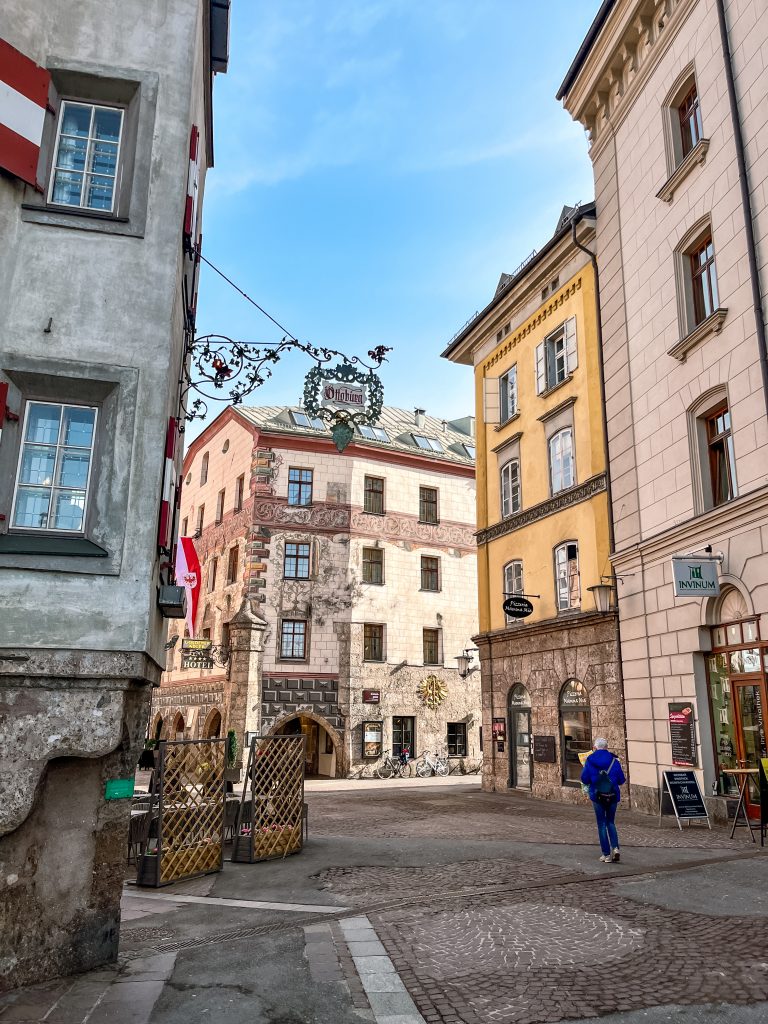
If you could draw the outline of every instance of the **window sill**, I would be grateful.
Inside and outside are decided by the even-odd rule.
[[[710,143],[710,139],[700,139],[699,141],[681,162],[656,194],[657,198],[671,204],[675,192],[682,182],[696,165],[704,163]]]
[[[377,581],[366,580],[362,580],[363,585],[380,586],[385,586],[384,581],[377,582]]]
[[[493,428],[497,432],[498,432],[504,429],[511,423],[518,419],[520,415],[520,411],[518,408],[514,413],[505,420],[501,422]]]
[[[91,541],[83,537],[70,537],[54,535],[46,536],[19,534],[2,534],[0,538],[0,554],[30,555],[103,558],[108,556],[108,551]]]
[[[546,389],[539,393],[538,398],[545,398],[570,382],[574,378],[572,373],[566,376],[562,381],[546,388]]]
[[[418,592],[427,593],[440,593],[442,589],[438,588],[425,588],[421,587]]]
[[[144,237],[144,228],[138,226],[127,217],[111,215],[84,209],[72,208],[42,203],[26,202],[21,204],[23,221],[80,230],[139,237]]]
[[[375,512],[370,510],[364,509],[363,508],[363,512],[366,514],[378,516],[382,517],[386,515],[385,511],[379,512]]]
[[[431,525],[438,526],[441,522],[438,520],[427,520],[419,519],[418,522],[419,525]]]
[[[719,334],[722,328],[728,312],[727,308],[720,308],[699,324],[688,334],[677,342],[666,351],[668,355],[680,361],[684,362],[689,351],[712,334]]]
[[[280,656],[275,660],[279,663],[294,663],[292,664],[301,663],[306,664],[310,660],[306,657],[301,657],[293,658]]]

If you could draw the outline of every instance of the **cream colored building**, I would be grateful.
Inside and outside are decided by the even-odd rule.
[[[766,670],[768,659],[768,442],[765,307],[768,210],[768,89],[764,66],[768,35],[765,2],[754,0],[619,0],[604,3],[558,93],[570,113],[587,128],[595,177],[599,276],[616,551],[613,555],[620,611],[629,765],[633,804],[655,810],[661,771],[682,759],[672,748],[670,715],[689,703],[696,722],[695,768],[715,811],[723,815],[736,790],[732,769],[766,756]],[[708,559],[711,551],[721,591],[720,596],[673,596],[672,556],[695,553]]]
[[[250,734],[303,731],[307,738],[307,771],[312,774],[335,777],[366,764],[374,765],[382,753],[409,745],[414,756],[428,750],[480,761],[480,671],[460,678],[456,661],[477,631],[476,586],[474,420],[470,417],[450,422],[416,411],[385,408],[376,427],[358,428],[351,444],[340,454],[325,427],[298,408],[267,407],[227,409],[191,445],[185,459],[179,533],[195,537],[203,581],[195,635],[212,639],[219,663],[212,670],[180,671],[181,643],[177,643],[153,706],[153,733],[199,737],[234,729],[241,746]]]

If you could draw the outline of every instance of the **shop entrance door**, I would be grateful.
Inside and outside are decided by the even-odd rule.
[[[510,690],[508,701],[508,715],[510,746],[510,771],[509,784],[511,788],[531,789],[532,780],[531,733],[531,719],[530,696],[526,688],[522,684],[518,684]]]
[[[734,679],[732,683],[735,694],[735,703],[738,726],[736,734],[739,764],[747,768],[758,768],[760,758],[768,757],[764,712],[766,701],[765,684],[760,680],[748,682]],[[746,791],[747,812],[751,818],[760,818],[760,801],[758,777],[749,776]]]

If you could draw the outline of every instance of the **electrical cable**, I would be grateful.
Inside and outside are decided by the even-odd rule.
[[[274,324],[291,340],[298,341],[298,338],[292,334],[234,282],[222,271],[203,255],[198,247],[196,251],[199,258],[249,302],[255,307]]]

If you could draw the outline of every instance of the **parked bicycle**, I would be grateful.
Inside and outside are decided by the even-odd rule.
[[[407,756],[399,755],[394,755],[390,752],[387,752],[382,762],[377,765],[375,772],[378,777],[383,780],[390,779],[394,777],[401,778],[405,778],[410,777],[411,773],[410,760]]]
[[[448,758],[443,756],[425,751],[416,764],[416,773],[421,778],[427,778],[434,774],[441,777],[445,777],[449,775],[450,768]]]

